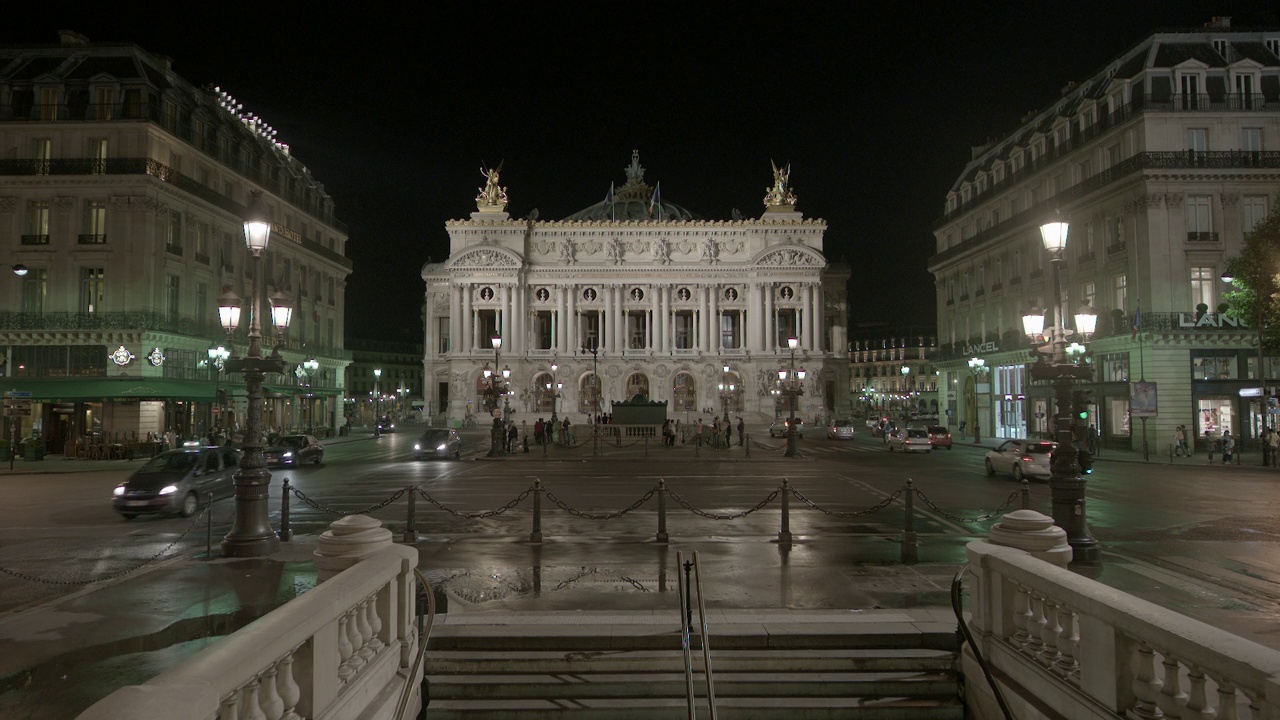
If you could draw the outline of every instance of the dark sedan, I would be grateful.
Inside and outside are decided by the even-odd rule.
[[[424,431],[414,444],[414,456],[416,460],[428,457],[460,458],[461,452],[461,439],[457,432],[451,429],[435,428]]]
[[[324,445],[312,435],[296,434],[280,436],[272,445],[264,450],[264,457],[268,466],[295,466],[306,462],[323,463]]]
[[[216,500],[232,496],[234,492],[233,478],[238,466],[239,452],[233,448],[209,446],[190,446],[164,452],[149,461],[113,490],[113,508],[125,518],[130,519],[143,514],[166,514],[175,513],[185,517],[193,515],[201,505],[208,503],[210,495]]]

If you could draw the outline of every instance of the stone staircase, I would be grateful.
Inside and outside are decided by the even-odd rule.
[[[440,616],[427,648],[427,717],[433,720],[586,718],[608,720],[687,718],[686,689],[676,612],[465,613]],[[792,720],[845,718],[911,720],[963,718],[955,621],[947,608],[903,610],[825,611],[711,611],[708,620],[718,717],[725,719]],[[709,717],[700,641],[692,638],[698,717]]]

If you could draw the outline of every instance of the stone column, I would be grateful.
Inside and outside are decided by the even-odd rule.
[[[511,288],[506,282],[499,286],[498,298],[499,302],[499,318],[500,324],[495,325],[503,341],[502,349],[510,353],[514,353],[515,349],[513,321],[511,310],[511,303],[512,299]]]
[[[464,314],[463,309],[463,291],[461,285],[451,285],[450,290],[451,296],[450,313],[450,337],[449,355],[457,355],[464,346],[463,323]]]
[[[772,283],[765,283],[763,287],[765,312],[764,323],[764,346],[762,350],[770,354],[776,354],[777,350],[776,313],[774,299],[774,289]]]
[[[718,354],[722,352],[719,329],[720,322],[719,295],[720,290],[718,284],[708,287],[709,321],[710,330],[708,339],[710,352]]]
[[[470,355],[474,349],[475,329],[475,318],[472,303],[472,290],[470,284],[464,284],[462,287],[463,296],[464,340],[462,347],[464,353]]]

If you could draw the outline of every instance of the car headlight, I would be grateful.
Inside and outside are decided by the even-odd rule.
[[[437,447],[437,451],[442,451],[446,450],[447,444],[442,443]]]
[[[293,457],[293,453],[291,452],[287,452],[283,453],[282,458],[288,459],[289,458]]]
[[[159,495],[170,495],[176,493],[178,489],[175,485],[168,485],[164,487],[159,491]]]
[[[421,450],[421,447],[420,443],[415,443],[414,448],[415,452]]]
[[[122,496],[125,494],[126,489],[124,485],[120,485],[115,487],[113,491],[113,495],[117,497]]]

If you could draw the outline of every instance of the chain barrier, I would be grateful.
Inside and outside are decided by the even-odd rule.
[[[546,496],[550,500],[563,510],[575,516],[592,520],[605,520],[617,518],[627,514],[639,508],[655,495],[657,487],[650,489],[645,495],[628,507],[620,511],[609,513],[599,514],[587,513],[571,507],[562,501],[549,490],[544,487],[542,491]]]
[[[213,505],[208,505],[204,510],[194,517],[191,523],[171,542],[155,554],[137,564],[122,570],[92,579],[56,580],[38,577],[0,566],[0,573],[31,582],[60,586],[87,585],[116,579],[132,573],[156,561],[165,555],[203,521],[206,515],[210,513]],[[229,522],[235,511],[221,523]]]
[[[849,512],[836,511],[823,508],[792,487],[790,491],[794,497],[810,507],[833,517],[845,518],[856,517],[875,513],[889,506],[903,494],[903,489],[897,490],[879,503],[864,510]]]
[[[386,507],[402,497],[408,491],[408,486],[402,488],[382,502],[361,510],[345,511],[327,507],[311,499],[296,487],[290,486],[291,491],[295,497],[314,509],[325,513],[342,516],[361,514],[368,514],[373,511]]]
[[[974,523],[992,519],[1009,507],[1020,497],[1020,491],[1015,491],[1011,493],[1004,503],[994,510],[982,515],[970,518],[964,518],[950,514],[931,501],[918,487],[914,492],[928,507],[947,519],[961,523]]]
[[[442,504],[420,488],[413,488],[418,495],[438,509],[458,517],[473,519],[482,519],[498,515],[513,509],[534,492],[534,487],[531,486],[505,505],[496,509],[478,512],[457,511]]]
[[[782,450],[785,450],[785,444],[775,447],[762,443],[754,439],[749,440],[756,448],[774,452]]]
[[[773,491],[754,507],[748,510],[732,514],[713,514],[694,507],[686,501],[668,486],[664,491],[673,498],[682,508],[707,519],[724,520],[731,520],[747,516],[762,509],[778,497],[780,492],[778,489]]]

